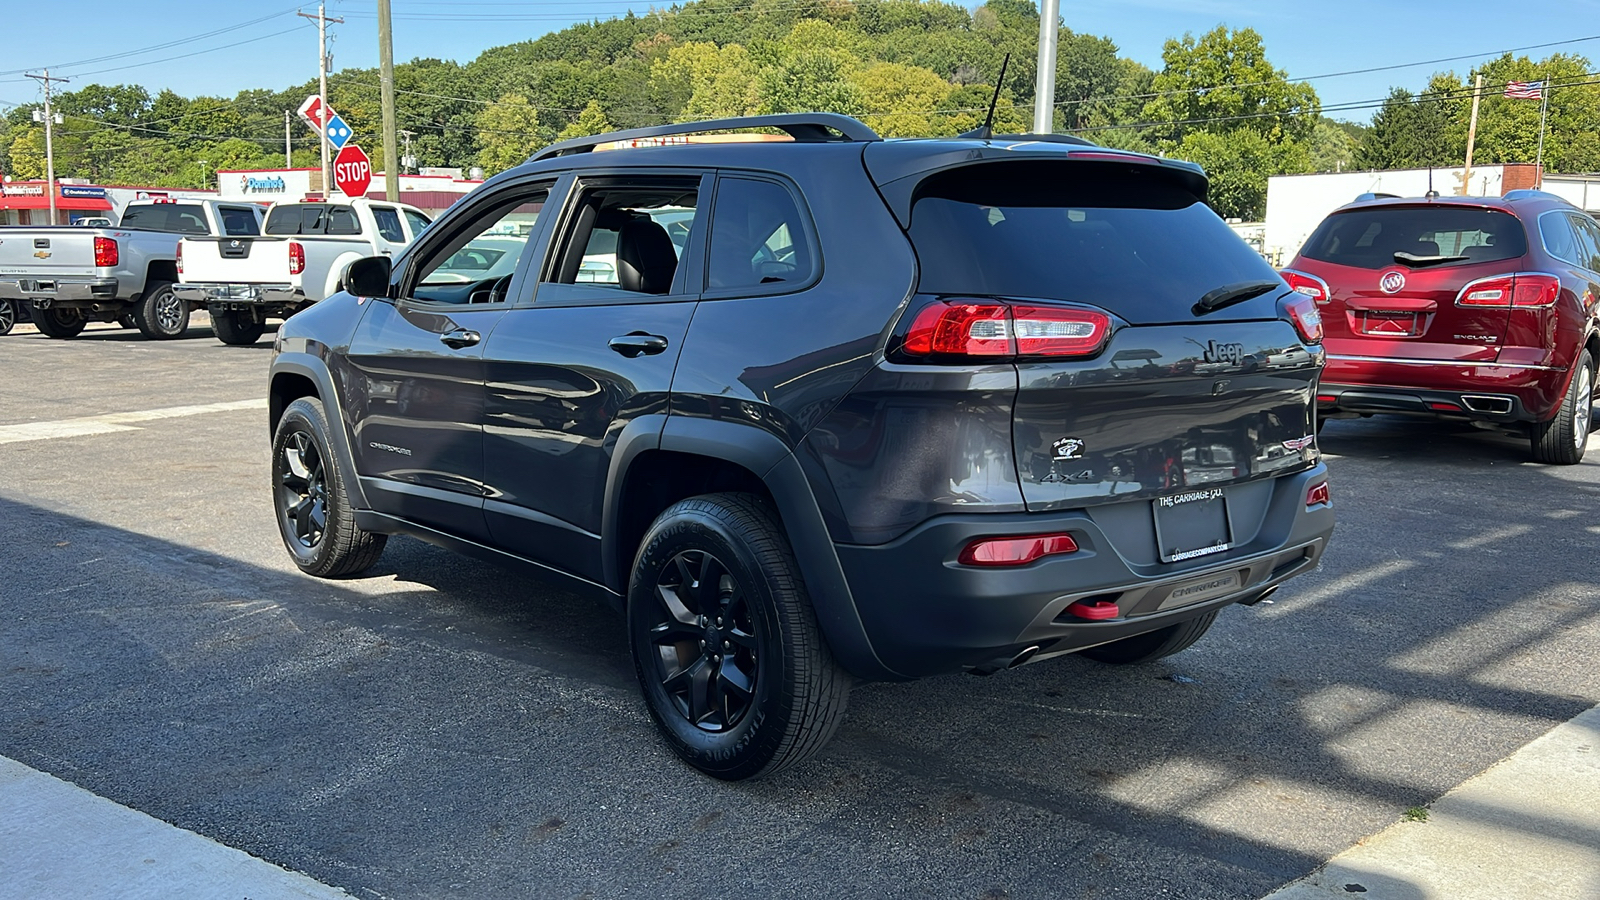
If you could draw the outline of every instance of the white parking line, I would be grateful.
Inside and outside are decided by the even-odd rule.
[[[118,804],[8,758],[0,757],[0,900],[68,897],[80,900],[133,900],[137,898],[248,898],[252,900],[350,900],[349,894]]]
[[[135,430],[129,423],[142,422],[216,412],[266,409],[268,402],[266,398],[225,402],[116,413],[77,418],[0,426],[0,444],[110,433]]]

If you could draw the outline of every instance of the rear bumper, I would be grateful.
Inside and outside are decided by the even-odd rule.
[[[1567,388],[1569,372],[1565,367],[1393,359],[1329,354],[1318,397],[1335,397],[1332,403],[1319,402],[1319,412],[1393,413],[1437,416],[1501,422],[1542,422],[1554,417]]]
[[[968,668],[984,668],[1036,646],[1038,657],[1078,650],[1171,625],[1235,602],[1252,602],[1273,587],[1316,566],[1334,528],[1332,506],[1304,507],[1308,488],[1328,477],[1324,464],[1307,471],[1275,480],[1260,528],[1251,540],[1225,553],[1176,564],[1145,564],[1120,553],[1091,511],[938,517],[885,545],[837,545],[837,552],[873,648],[888,667],[910,677]],[[961,548],[978,537],[1069,531],[1081,550],[1008,570],[961,566],[955,559]],[[1068,605],[1087,598],[1117,603],[1117,618],[1090,622],[1066,612]],[[1183,589],[1202,588],[1230,575],[1238,582],[1222,591],[1198,590],[1199,602],[1178,601]]]
[[[8,276],[0,279],[0,299],[24,300],[42,308],[58,305],[76,305],[114,302],[117,298],[119,280],[112,278],[94,278],[80,277],[44,278]]]
[[[174,293],[180,298],[193,304],[201,304],[213,309],[246,308],[261,306],[278,306],[297,307],[306,303],[306,296],[299,286],[286,283],[276,284],[181,283],[174,286]]]

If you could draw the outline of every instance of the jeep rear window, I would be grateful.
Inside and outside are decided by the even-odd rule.
[[[1095,305],[1138,323],[1188,321],[1195,301],[1213,289],[1235,283],[1277,279],[1277,273],[1198,198],[1163,172],[1129,172],[1130,166],[1064,161],[1032,164],[1002,163],[963,167],[920,186],[912,212],[910,235],[920,263],[919,291],[924,293],[990,295],[1067,300]],[[1245,302],[1212,319],[1276,315],[1257,302]]]
[[[1437,265],[1465,264],[1521,258],[1528,250],[1524,225],[1512,214],[1492,209],[1441,204],[1415,207],[1372,207],[1331,214],[1312,234],[1300,253],[1307,258],[1334,264],[1375,270],[1396,265],[1395,253],[1402,252],[1417,257],[1466,257],[1458,260],[1440,260]]]

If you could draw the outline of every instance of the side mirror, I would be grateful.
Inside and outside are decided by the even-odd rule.
[[[343,280],[345,289],[356,296],[365,297],[389,297],[392,263],[389,257],[374,256],[360,259],[353,262],[347,267]]]

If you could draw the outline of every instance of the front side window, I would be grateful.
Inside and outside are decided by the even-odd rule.
[[[405,243],[405,237],[398,212],[394,208],[373,206],[371,210],[377,230],[383,239],[392,243]]]
[[[777,183],[745,178],[726,177],[719,181],[710,237],[707,288],[713,290],[792,284],[808,279],[812,273],[813,252],[809,244],[798,207],[791,192]]]
[[[1571,220],[1573,229],[1577,236],[1578,255],[1575,260],[1579,265],[1594,272],[1600,272],[1600,227],[1586,215],[1572,215]]]
[[[412,210],[405,210],[404,213],[406,220],[410,227],[413,239],[421,235],[431,222],[428,218]]]
[[[455,231],[453,237],[425,251],[412,295],[418,299],[434,302],[470,304],[497,303],[510,299],[509,285],[530,242],[549,193],[549,185],[543,184],[512,192]]]
[[[622,291],[652,296],[674,292],[679,260],[685,249],[696,218],[699,179],[667,179],[655,185],[595,186],[582,188],[568,218],[564,234],[553,244],[560,248],[543,280],[550,284],[579,286],[579,293],[555,291],[553,297],[583,299],[586,289]]]

